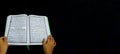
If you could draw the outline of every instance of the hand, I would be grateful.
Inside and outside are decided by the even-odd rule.
[[[8,44],[7,39],[6,37],[0,37],[0,54],[6,54],[8,48]]]
[[[56,45],[56,43],[53,37],[51,36],[53,35],[49,35],[47,39],[47,42],[44,38],[43,41],[43,49],[45,53],[46,54],[52,54],[53,50]]]

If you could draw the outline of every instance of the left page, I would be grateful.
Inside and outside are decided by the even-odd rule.
[[[8,44],[11,45],[26,45],[27,43],[27,15],[9,15],[7,18],[6,26],[5,35],[6,37],[7,35]]]

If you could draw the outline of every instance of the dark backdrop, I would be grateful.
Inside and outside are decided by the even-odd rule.
[[[120,35],[119,32],[120,31],[119,24],[119,11],[120,7],[119,0],[113,0],[115,1],[109,0],[100,1],[94,0],[38,0],[23,0],[17,1],[19,0],[13,1],[14,0],[9,1],[5,1],[5,0],[0,2],[0,35],[3,36],[4,34],[5,25],[6,19],[7,16],[13,14],[20,14],[24,13],[30,15],[28,14],[44,15],[48,16],[49,19],[51,32],[55,39],[57,43],[57,45],[54,50],[54,54],[93,54],[119,54],[120,52],[120,45],[119,40],[120,42],[119,35]],[[26,54],[38,54],[43,53],[42,46],[30,46],[31,52],[28,51],[26,47],[27,46],[9,46],[8,52],[6,53],[11,54],[19,54],[17,53]]]

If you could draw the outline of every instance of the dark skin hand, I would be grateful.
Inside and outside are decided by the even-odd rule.
[[[49,35],[47,39],[47,42],[44,38],[43,41],[43,49],[45,54],[52,54],[53,52],[53,50],[56,45],[56,43],[53,37],[51,36],[53,35]]]
[[[8,44],[7,39],[6,37],[0,37],[0,54],[6,54],[8,48]]]

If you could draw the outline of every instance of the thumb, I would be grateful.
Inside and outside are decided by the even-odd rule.
[[[4,37],[4,41],[7,42],[7,37]]]
[[[46,44],[46,40],[44,38],[42,42],[43,45]]]
[[[0,37],[0,41],[2,41],[3,43],[4,37]]]

